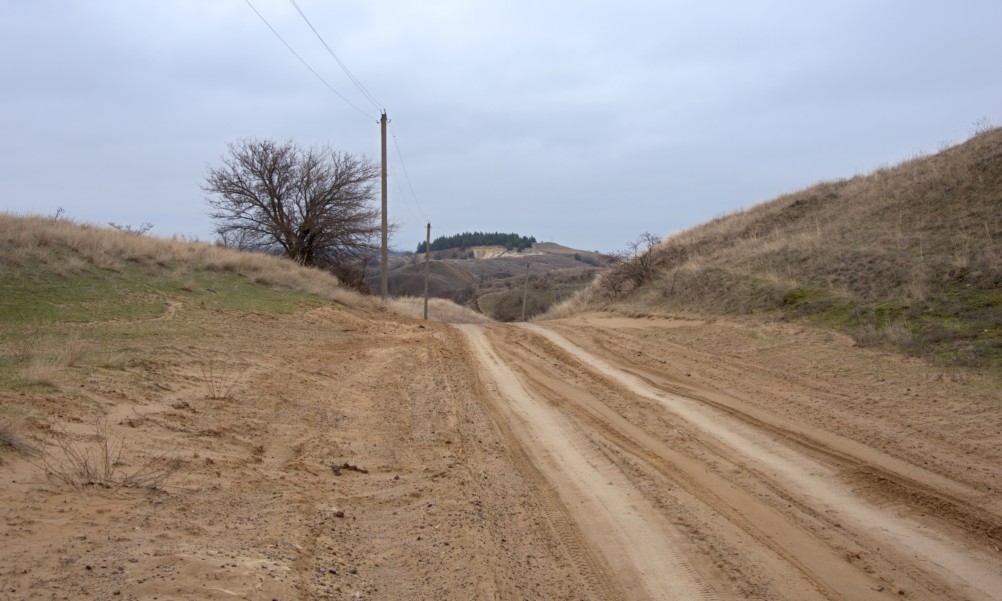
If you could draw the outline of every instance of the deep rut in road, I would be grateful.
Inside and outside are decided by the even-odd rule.
[[[536,400],[522,385],[515,373],[498,357],[477,326],[461,326],[471,342],[477,358],[499,395],[508,401],[504,414],[518,423],[519,438],[551,483],[557,488],[561,501],[572,510],[590,544],[598,548],[628,598],[672,599],[708,599],[710,594],[681,555],[679,548],[682,535],[669,525],[657,521],[657,513],[629,481],[589,438],[549,406]]]
[[[629,598],[711,599],[716,598],[879,599],[891,594],[910,599],[1002,599],[1002,573],[998,561],[952,525],[928,520],[918,522],[894,507],[875,504],[855,494],[841,476],[837,455],[810,453],[763,425],[762,414],[745,421],[702,400],[675,395],[584,350],[552,331],[535,325],[524,328],[463,326],[498,408],[580,527],[596,554],[603,557],[609,578]]]

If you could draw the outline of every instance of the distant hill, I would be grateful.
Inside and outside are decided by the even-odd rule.
[[[500,246],[480,246],[433,251],[431,255],[429,285],[429,296],[449,299],[474,309],[493,319],[511,321],[521,318],[521,306],[527,265],[529,265],[530,284],[526,314],[531,316],[544,312],[556,302],[566,299],[589,284],[600,267],[606,265],[610,258],[599,253],[572,249],[553,243],[537,243],[522,250]],[[424,253],[390,259],[388,285],[390,296],[422,296],[424,292]],[[370,285],[376,290],[379,286],[378,266],[370,270]]]
[[[654,270],[644,282],[615,290],[613,269],[577,298],[561,307],[560,313],[602,307],[642,313],[685,312],[728,314],[758,313],[826,325],[851,333],[860,344],[894,348],[950,364],[992,366],[1002,372],[1002,129],[992,129],[934,155],[914,158],[892,168],[881,168],[868,175],[823,183],[723,217],[666,238],[650,255]]]
[[[534,236],[523,236],[516,233],[507,233],[465,232],[457,235],[439,237],[432,241],[430,247],[432,251],[438,251],[454,249],[463,249],[471,247],[494,246],[501,246],[509,250],[522,250],[530,247],[537,242]],[[417,247],[417,253],[425,253],[426,242],[420,242]]]

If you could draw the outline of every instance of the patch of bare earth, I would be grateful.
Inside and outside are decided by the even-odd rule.
[[[103,415],[110,439],[124,443],[121,469],[180,459],[169,479],[155,489],[82,483],[80,491],[45,475],[34,458],[6,452],[0,474],[0,599],[359,599],[578,598],[596,578],[576,545],[577,532],[544,482],[482,400],[482,385],[458,332],[450,326],[326,309],[285,316],[204,312],[180,306],[170,324],[144,342],[155,358],[94,370],[80,388],[33,394],[5,394],[0,401],[25,436],[42,445],[58,465],[60,456],[54,442],[63,435],[81,450],[95,443],[93,420]]]
[[[104,441],[120,442],[124,450],[111,478],[72,481],[46,476],[39,457],[5,446],[0,478],[0,599],[847,599],[1002,599],[1002,508],[997,493],[1002,483],[1001,399],[996,383],[965,372],[942,372],[919,361],[853,347],[846,338],[794,326],[737,321],[649,320],[587,315],[530,326],[452,325],[414,321],[382,313],[322,308],[286,315],[222,312],[178,304],[168,319],[149,324],[133,351],[74,367],[77,378],[0,397],[6,437],[46,451],[50,468],[62,467],[60,449],[101,449]],[[133,485],[120,476],[140,469],[171,470],[154,489]]]

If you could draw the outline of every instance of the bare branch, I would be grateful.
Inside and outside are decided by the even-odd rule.
[[[613,254],[614,263],[602,276],[602,286],[610,296],[617,296],[638,288],[651,281],[656,274],[656,268],[657,250],[662,241],[660,237],[650,232],[645,232],[634,241],[628,244],[626,251]]]
[[[379,212],[374,202],[379,169],[371,160],[334,150],[327,146],[302,149],[291,142],[279,143],[266,140],[246,140],[229,144],[229,155],[222,158],[222,166],[209,169],[203,186],[221,244],[256,250],[279,252],[302,264],[331,268],[342,262],[351,262],[368,255],[376,248],[379,232]]]

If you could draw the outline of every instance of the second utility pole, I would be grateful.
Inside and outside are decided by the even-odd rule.
[[[380,120],[381,130],[381,206],[382,210],[381,227],[381,297],[384,302],[388,295],[388,230],[387,207],[387,153],[386,136],[387,116],[385,111],[382,111]]]
[[[424,286],[424,320],[428,320],[429,285],[430,267],[430,237],[431,225],[429,221],[427,227],[426,244],[425,263]]]

